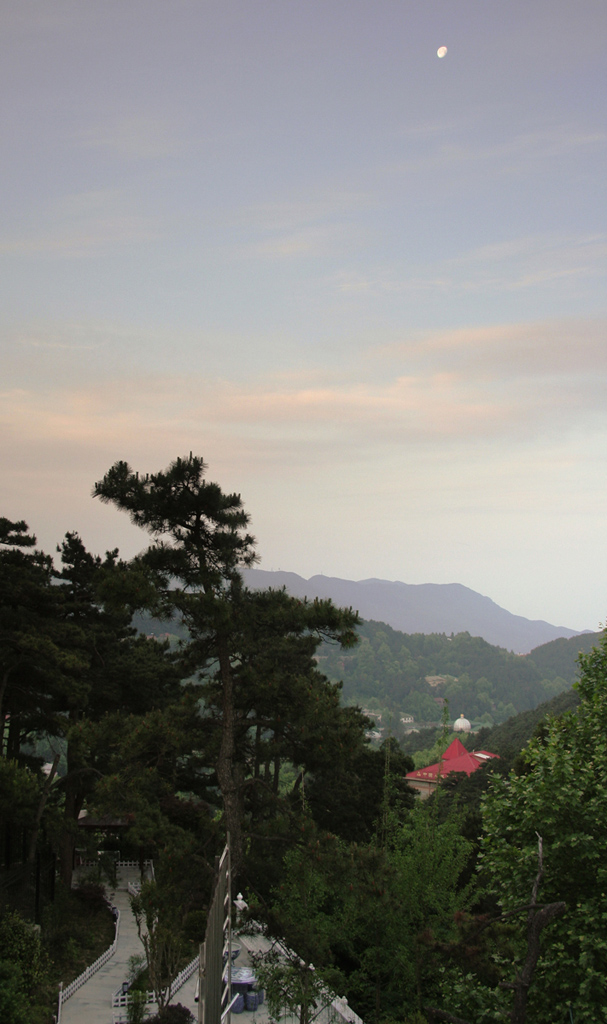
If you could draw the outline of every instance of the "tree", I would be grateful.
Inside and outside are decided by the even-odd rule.
[[[131,906],[137,925],[139,937],[144,947],[147,963],[150,982],[159,1008],[163,1009],[170,1001],[173,983],[178,973],[183,950],[183,908],[174,900],[170,889],[163,887],[156,880],[144,882],[138,895],[130,897]]]
[[[62,834],[60,844],[62,879],[70,887],[78,816],[107,761],[105,744],[94,747],[95,734],[86,724],[99,721],[119,707],[127,714],[165,706],[179,695],[179,676],[166,645],[150,643],[130,626],[133,611],[142,601],[150,601],[155,593],[138,566],[130,567],[119,560],[117,551],[108,551],[103,559],[88,552],[77,533],[68,533],[59,549],[62,567],[55,575],[60,603],[60,619],[80,662],[63,691],[64,716],[62,722],[67,743],[67,771],[59,786],[64,797]]]
[[[236,874],[243,864],[245,845],[243,830],[245,784],[247,760],[253,761],[253,785],[260,785],[258,767],[261,754],[273,760],[273,789],[277,791],[281,759],[287,756],[286,725],[278,707],[282,690],[277,686],[265,708],[272,707],[271,744],[264,732],[269,718],[256,717],[255,707],[263,711],[264,692],[280,674],[284,685],[286,671],[302,693],[311,680],[311,656],[320,637],[337,637],[343,644],[355,642],[356,614],[339,612],[328,602],[296,602],[285,594],[252,595],[244,589],[238,569],[256,561],[253,537],[245,531],[249,520],[238,494],[224,494],[218,485],[205,481],[206,466],[202,459],[192,456],[174,461],[164,472],[139,477],[125,462],[116,463],[94,489],[94,495],[128,513],[135,524],[149,531],[156,540],[140,561],[156,572],[167,612],[180,614],[190,634],[189,671],[203,671],[207,685],[205,699],[211,713],[215,712],[221,733],[214,764],[222,796],[226,829],[230,833],[233,869]],[[267,666],[274,659],[270,680],[265,680],[257,667],[264,661]],[[249,756],[244,740],[253,734],[255,747]],[[257,699],[254,707],[249,696],[254,690]],[[296,739],[292,730],[290,738],[291,749]]]
[[[507,779],[496,779],[484,803],[483,871],[489,887],[505,911],[524,904],[535,874],[537,833],[543,837],[544,873],[542,904],[564,903],[567,911],[542,934],[542,953],[529,994],[529,1017],[539,1024],[565,1020],[570,1010],[575,1019],[603,1019],[607,1002],[607,766],[607,636],[592,651],[580,658],[581,678],[577,686],[582,700],[577,710],[552,719],[524,751],[521,774],[511,773]],[[521,942],[520,958],[525,953]]]
[[[405,810],[412,808],[415,797],[406,780],[406,773],[414,769],[412,759],[402,753],[394,738],[389,738],[377,750],[366,744],[349,744],[341,758],[332,758],[330,764],[314,772],[306,783],[306,797],[315,820],[320,828],[332,831],[347,842],[370,843],[377,832],[384,808],[398,812],[401,819]]]
[[[75,648],[73,631],[62,621],[60,592],[53,585],[53,567],[51,558],[38,550],[30,550],[36,543],[35,537],[27,533],[27,524],[0,518],[0,663],[0,754],[13,759],[20,757],[22,744],[33,732],[42,731],[57,735],[62,728],[55,715],[61,708],[61,696],[83,666],[83,659]],[[7,719],[9,732],[5,737]]]
[[[166,471],[141,477],[124,462],[117,462],[94,488],[94,495],[128,513],[133,523],[147,530],[157,540],[145,555],[145,562],[154,568],[164,586],[167,609],[180,612],[194,637],[213,636],[213,655],[217,658],[222,687],[222,731],[216,766],[223,797],[227,828],[231,835],[235,865],[241,863],[243,854],[242,823],[238,795],[238,780],[234,772],[235,737],[233,679],[229,645],[233,595],[241,587],[238,568],[255,562],[254,538],[244,531],[250,520],[238,494],[225,495],[217,484],[207,482],[204,477],[207,468],[203,460],[190,454],[189,458],[175,460]]]
[[[333,945],[343,926],[344,895],[346,889],[344,869],[350,879],[348,849],[333,836],[319,833],[308,818],[303,840],[285,855],[282,880],[273,890],[268,904],[251,908],[256,918],[264,917],[270,934],[275,940],[269,950],[253,957],[259,985],[265,992],[272,1020],[279,1021],[285,1013],[297,1015],[300,1024],[310,1024],[333,999],[332,990],[341,987],[343,977],[335,965]]]
[[[33,927],[16,913],[5,910],[0,918],[0,1018],[4,1024],[39,1024],[46,1016],[43,1007],[44,989],[48,981],[48,962],[41,945],[40,936]]]

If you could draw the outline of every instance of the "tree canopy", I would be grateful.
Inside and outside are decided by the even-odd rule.
[[[607,638],[603,637],[597,647],[580,659],[581,677],[577,687],[581,700],[578,708],[551,720],[525,750],[520,773],[496,780],[485,800],[483,812],[485,834],[482,840],[482,865],[487,884],[506,911],[526,900],[537,868],[537,838],[543,837],[544,875],[541,891],[541,902],[565,901],[567,912],[544,932],[542,953],[530,995],[530,1017],[539,1024],[565,1019],[570,1009],[575,1019],[604,1019],[607,998],[607,818]]]

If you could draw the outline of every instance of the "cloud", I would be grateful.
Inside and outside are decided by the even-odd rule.
[[[587,154],[591,151],[604,149],[607,139],[607,133],[603,130],[590,129],[584,130],[575,124],[545,125],[534,125],[524,132],[518,132],[504,138],[502,131],[499,141],[462,141],[462,125],[458,122],[444,127],[441,133],[436,125],[412,135],[411,139],[429,143],[424,149],[405,158],[386,165],[380,173],[386,175],[420,174],[442,169],[453,172],[459,168],[468,169],[472,164],[476,172],[481,167],[486,174],[490,163],[492,175],[507,176],[531,173],[543,163],[574,154]],[[478,124],[474,132],[478,137]]]
[[[369,274],[343,269],[328,278],[329,283],[340,293],[366,295],[371,298],[393,294],[462,293],[514,292],[545,287],[560,287],[567,283],[573,284],[604,276],[607,262],[607,234],[597,233],[574,236],[551,233],[506,239],[474,248],[455,257],[431,263],[420,270],[419,264],[408,270],[380,267]]]
[[[125,189],[99,189],[72,193],[54,201],[43,210],[35,211],[36,227],[0,237],[0,254],[32,256],[45,255],[72,257],[85,257],[126,245],[157,240],[159,236],[158,224],[139,212],[136,201]]]
[[[299,200],[287,200],[250,205],[241,212],[238,225],[254,238],[241,246],[239,254],[247,257],[275,259],[301,257],[344,255],[361,246],[364,230],[353,221],[363,212],[376,204],[368,193],[345,190]]]
[[[160,117],[139,115],[128,117],[119,117],[91,125],[79,132],[76,138],[85,147],[105,151],[115,157],[132,160],[150,160],[176,156],[182,154],[185,148],[184,143],[176,136],[174,122]]]
[[[586,388],[589,376],[597,382],[607,375],[607,347],[605,343],[606,321],[601,318],[593,318],[492,325],[421,333],[406,340],[377,349],[376,356],[421,367],[436,367],[439,362],[445,372],[462,379],[480,384],[492,379],[498,386],[515,383],[518,388],[523,378],[536,388],[538,381],[545,383],[559,381],[575,393],[576,387]]]
[[[136,371],[81,377],[70,386],[61,375],[34,388],[7,388],[0,399],[0,419],[13,439],[98,447],[120,453],[123,445],[165,448],[169,439],[175,451],[199,447],[197,438],[245,450],[265,463],[281,461],[313,448],[320,462],[341,452],[343,457],[358,459],[360,453],[403,445],[483,445],[497,441],[516,443],[604,425],[607,378],[607,347],[604,343],[605,322],[597,319],[565,322],[498,325],[414,334],[397,344],[372,347],[358,363],[343,370],[312,369],[293,375],[260,375],[238,383],[195,373],[183,375]]]

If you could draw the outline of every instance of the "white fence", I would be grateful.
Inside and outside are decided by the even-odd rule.
[[[112,1010],[113,1024],[125,1024],[128,1020],[128,1007],[131,1001],[131,997],[128,991],[124,993],[121,990],[112,997]],[[146,994],[145,1010],[144,1012],[145,1016],[149,1016],[151,1012],[155,1007],[155,1000],[154,993],[148,991]]]
[[[112,944],[93,964],[88,966],[83,973],[74,980],[64,990],[62,982],[59,987],[57,1024],[61,1022],[62,1005],[106,963],[115,954],[117,947],[119,934],[120,914],[119,910],[109,903],[110,908],[115,913],[115,936]]]
[[[130,992],[120,990],[114,994],[112,1001],[113,1024],[125,1024],[128,1019],[128,1007],[131,1000]],[[185,983],[198,968],[199,958],[197,956],[182,970],[176,978],[171,988],[171,995],[174,995]],[[155,1004],[154,993],[149,991],[146,994],[146,1016],[150,1014],[151,1010]]]
[[[346,997],[335,997],[319,1014],[315,1019],[320,1024],[327,1022],[338,1024],[363,1024],[362,1020],[349,1005]]]
[[[112,945],[91,965],[77,978],[64,989],[61,982],[59,986],[58,1005],[58,1012],[56,1018],[56,1024],[60,1024],[61,1020],[62,1006],[67,1000],[72,995],[113,956],[117,948],[119,932],[120,913],[118,909],[106,901],[116,917],[115,936]],[[140,868],[140,861],[116,861],[116,868]],[[148,870],[152,878],[154,877],[153,861],[147,859],[144,863],[144,869]],[[78,867],[98,867],[98,861],[83,861]]]
[[[311,1016],[312,1024],[364,1024],[363,1021],[349,1005],[346,998],[338,996],[325,987],[320,994],[323,1005]],[[279,940],[269,938],[264,934],[261,926],[253,924],[254,932],[246,934],[240,932],[239,940],[253,961],[274,949],[282,952],[287,960],[296,960],[302,963],[300,959]],[[284,1012],[280,1019],[283,1024],[298,1024],[298,1015]]]

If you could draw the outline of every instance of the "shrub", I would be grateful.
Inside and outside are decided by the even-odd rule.
[[[171,1004],[165,1007],[155,1016],[148,1018],[147,1024],[190,1024],[194,1019],[192,1014],[183,1004]]]
[[[86,881],[75,887],[73,891],[75,896],[87,907],[93,912],[97,912],[106,908],[107,904],[105,898],[105,887],[99,883],[90,881]]]

